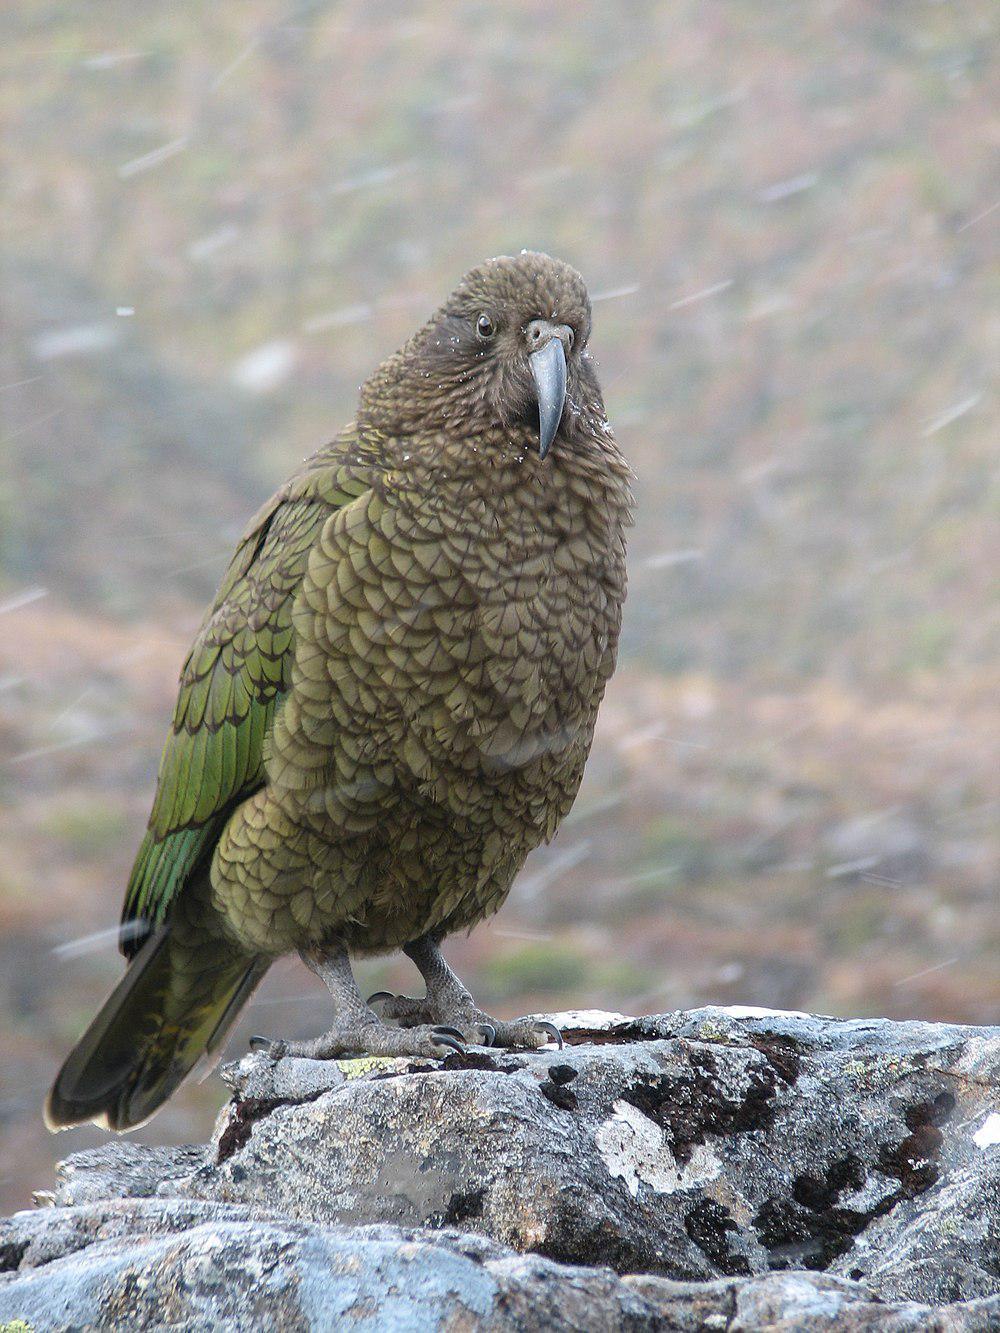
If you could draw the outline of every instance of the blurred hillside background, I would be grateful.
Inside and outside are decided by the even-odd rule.
[[[109,930],[146,817],[180,662],[245,519],[293,466],[351,417],[358,383],[427,315],[471,263],[525,246],[550,250],[581,268],[595,297],[594,343],[611,419],[640,479],[623,652],[579,803],[553,845],[533,856],[501,915],[447,950],[480,999],[501,1014],[597,1005],[638,1013],[713,1002],[980,1022],[1000,1011],[998,616],[997,366],[1000,361],[1000,13],[994,0],[883,5],[864,0],[521,4],[251,0],[161,5],[19,2],[0,17],[4,169],[0,469],[0,1189],[5,1205],[23,1205],[57,1156],[101,1138],[89,1129],[50,1140],[38,1109],[57,1064],[121,968]],[[237,1032],[296,1036],[320,1030],[327,996],[296,961],[279,963]],[[151,1141],[201,1139],[221,1098],[212,1083],[187,1089],[142,1134]],[[413,988],[410,965],[394,958],[362,968],[363,985]]]

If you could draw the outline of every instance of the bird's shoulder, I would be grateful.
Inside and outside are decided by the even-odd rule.
[[[323,512],[342,508],[369,490],[383,455],[385,437],[370,429],[362,430],[351,423],[332,440],[322,446],[300,464],[270,498],[262,504],[246,526],[241,536],[229,570],[220,588],[220,596],[224,596],[231,578],[250,566],[259,555],[263,544],[276,525],[294,527],[300,516],[311,513],[317,520]]]

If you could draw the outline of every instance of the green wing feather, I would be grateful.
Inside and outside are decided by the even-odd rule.
[[[172,728],[163,750],[152,813],[130,877],[123,909],[121,947],[128,956],[134,955],[154,926],[163,920],[184,883],[211,852],[232,809],[262,785],[264,745],[275,714],[289,688],[293,640],[292,607],[310,552],[328,515],[367,490],[366,469],[359,473],[358,441],[350,436],[316,455],[261,509],[246,531],[182,670]],[[344,445],[354,446],[353,460],[344,460]]]

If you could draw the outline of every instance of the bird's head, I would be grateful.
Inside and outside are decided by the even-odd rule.
[[[591,308],[586,286],[577,270],[545,254],[525,251],[518,255],[494,258],[471,270],[425,326],[374,374],[362,390],[362,412],[397,431],[438,430],[473,435],[498,427],[527,427],[537,435],[539,455],[545,458],[563,420],[581,405],[600,398],[586,351],[591,325]]]

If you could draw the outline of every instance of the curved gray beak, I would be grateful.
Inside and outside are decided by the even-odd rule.
[[[566,387],[566,361],[562,338],[554,335],[543,347],[530,355],[529,361],[536,388],[540,428],[539,455],[542,460],[546,457],[560,423],[565,403]]]

